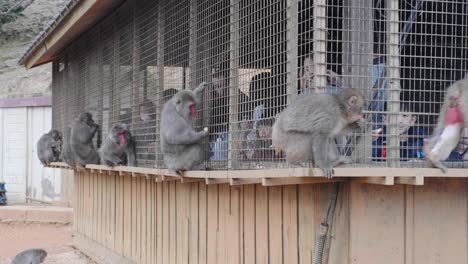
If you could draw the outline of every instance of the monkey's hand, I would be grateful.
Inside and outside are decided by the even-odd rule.
[[[321,168],[323,171],[324,172],[324,176],[328,179],[329,179],[333,178],[334,174],[334,171],[332,167],[327,167],[325,168]]]
[[[207,84],[207,82],[205,81],[201,83],[200,83],[198,87],[193,91],[196,97],[200,98]]]

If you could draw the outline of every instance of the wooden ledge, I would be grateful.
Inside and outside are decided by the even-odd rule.
[[[145,177],[148,179],[153,179],[158,182],[167,181],[181,181],[182,183],[201,182],[208,184],[223,184],[228,183],[233,186],[251,184],[261,184],[265,186],[293,185],[298,184],[313,184],[350,181],[349,182],[389,185],[399,184],[410,185],[424,185],[424,177],[459,178],[468,178],[468,169],[454,168],[449,168],[447,173],[443,173],[441,170],[433,168],[402,168],[370,167],[338,167],[334,169],[335,173],[334,178],[330,179],[325,178],[321,169],[315,168],[292,168],[270,169],[242,170],[220,170],[198,171],[186,171],[180,176],[173,173],[166,169],[120,166],[110,167],[103,165],[87,165],[85,170],[89,170],[93,173],[98,172],[107,175],[129,175],[133,177]],[[52,163],[50,167],[59,168],[73,169],[63,162]]]
[[[52,162],[48,167],[52,168],[56,168],[69,169],[73,170],[74,168],[69,166],[69,165],[63,162]]]

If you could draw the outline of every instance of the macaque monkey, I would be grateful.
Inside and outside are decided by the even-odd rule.
[[[96,133],[98,129],[98,125],[94,123],[91,113],[87,112],[83,112],[79,117],[73,124],[71,128],[70,140],[70,144],[73,154],[75,161],[76,166],[79,168],[84,168],[85,165],[90,164],[99,164],[100,159],[97,151],[94,146],[93,138]]]
[[[101,160],[101,164],[111,166],[122,165],[127,161],[127,166],[136,166],[135,145],[131,134],[126,124],[122,123],[118,123],[113,126],[110,130],[107,137],[98,152]]]
[[[75,166],[75,163],[72,150],[71,151],[70,140],[71,127],[69,126],[67,126],[64,132],[63,143],[62,147],[61,160],[70,166]]]
[[[286,159],[290,164],[300,165],[301,162],[313,161],[315,165],[322,169],[327,178],[332,178],[334,173],[333,167],[342,163],[349,163],[350,161],[344,157],[340,157],[335,140],[336,136],[345,134],[356,126],[362,127],[364,124],[364,119],[362,114],[364,99],[361,93],[357,89],[348,88],[340,91],[336,94],[311,94],[300,97],[294,101],[276,117],[272,132],[272,144],[277,154],[283,150],[286,155]]]
[[[43,262],[47,255],[46,251],[42,249],[29,249],[19,253],[15,256],[11,262],[11,264],[39,264]]]
[[[197,115],[196,105],[200,103],[202,94],[207,82],[203,82],[193,91],[185,90],[181,90],[170,99],[164,106],[161,114],[160,131],[160,141],[165,163],[169,170],[179,175],[181,174],[181,171],[195,169],[201,167],[204,161],[204,150],[202,145],[202,141],[208,134],[208,129],[206,126],[203,131],[194,131],[193,123]]]
[[[464,127],[464,117],[467,112],[466,106],[464,102],[468,102],[468,94],[464,91],[468,89],[468,79],[464,79],[453,84],[447,90],[444,102],[439,117],[437,126],[432,137],[425,142],[424,149],[425,158],[431,165],[440,169],[445,173],[447,172],[447,167],[440,162],[447,159],[452,151],[456,148],[460,140],[462,131]]]
[[[49,132],[41,136],[37,143],[37,151],[38,157],[41,162],[44,166],[48,166],[52,162],[58,161],[60,156],[62,143],[62,139],[61,135],[59,131],[52,128]]]

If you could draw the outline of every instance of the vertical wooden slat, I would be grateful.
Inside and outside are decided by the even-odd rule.
[[[190,185],[189,191],[190,195],[190,203],[188,207],[189,211],[189,219],[188,240],[189,244],[188,248],[189,252],[189,260],[188,258],[189,263],[199,263],[199,253],[198,249],[199,245],[199,229],[202,229],[199,225],[199,215],[200,211],[199,200],[199,183],[194,183]]]
[[[230,197],[229,192],[229,188],[230,188],[228,184],[222,184],[217,187],[219,188],[218,197],[219,201],[218,202],[218,227],[217,242],[218,240],[217,247],[217,257],[218,263],[227,263],[227,250],[230,246],[230,241],[227,240],[232,240],[235,238],[227,238],[226,236],[228,226],[227,225],[229,214],[230,204],[229,206]]]
[[[142,191],[141,184],[142,178],[140,177],[135,177],[136,179],[136,191],[137,189],[136,198],[136,221],[135,226],[136,224],[136,240],[135,238],[136,252],[135,261],[141,264],[142,247],[141,243],[142,239],[142,201],[141,197]]]
[[[350,210],[350,186],[347,184],[342,184],[339,190],[338,198],[335,210],[335,213],[332,226],[331,227],[331,231],[329,230],[330,246],[329,255],[324,257],[324,261],[328,258],[328,263],[332,264],[336,264],[347,263],[349,259],[349,230],[350,216],[349,218]]]
[[[207,200],[208,198],[207,205],[207,241],[206,245],[207,249],[207,263],[209,264],[214,263],[218,263],[217,254],[218,240],[217,242],[218,222],[218,185],[209,185],[207,188]]]
[[[116,214],[115,227],[115,250],[119,255],[124,255],[123,245],[124,241],[124,185],[124,176],[116,176],[116,211],[115,216]]]
[[[132,212],[133,214],[132,205],[133,205],[132,198],[133,198],[132,193],[133,192],[132,187],[132,178],[126,174],[124,177],[124,208],[123,212],[124,218],[123,227],[123,236],[124,256],[129,259],[131,259],[133,254],[132,247],[132,241],[133,237],[132,236]]]
[[[199,210],[198,214],[199,220],[198,228],[199,232],[198,245],[199,243],[198,250],[198,264],[207,264],[207,232],[208,228],[207,223],[207,215],[208,211],[207,204],[208,204],[207,197],[207,187],[204,183],[200,183],[196,185],[198,185],[199,203]]]
[[[256,240],[255,215],[255,185],[245,185],[243,193],[243,204],[244,209],[243,218],[243,226],[244,234],[243,238],[244,264],[255,264],[256,250],[255,240]]]
[[[97,182],[96,173],[93,173],[92,176],[92,222],[92,238],[93,240],[97,240],[97,217],[95,217],[97,214],[98,206],[97,202],[98,202],[97,198],[98,196],[97,187],[96,180]]]
[[[176,241],[176,263],[188,263],[188,232],[187,228],[188,226],[186,210],[188,205],[187,200],[189,194],[189,189],[187,185],[177,181],[175,183],[177,192],[176,195],[176,219],[175,223],[177,232]]]
[[[164,187],[163,183],[157,183],[156,197],[157,197],[156,201],[157,215],[156,223],[157,231],[157,242],[156,240],[157,248],[157,253],[156,255],[158,264],[162,264],[165,263],[164,260],[163,255],[165,254],[163,250],[163,245],[167,243],[163,243],[163,238],[165,238],[163,235],[163,229],[164,231],[163,225],[167,223],[162,220],[166,220],[166,212],[167,208],[163,206],[165,205],[164,204],[163,200],[167,198],[163,195],[163,191]],[[164,207],[165,209],[162,208]]]
[[[137,215],[137,210],[138,190],[138,180],[135,176],[131,178],[132,183],[131,188],[132,189],[131,198],[132,203],[131,210],[132,211],[131,216],[131,223],[130,227],[131,231],[131,238],[132,256],[131,260],[136,261],[137,259],[137,230],[138,226]]]
[[[114,174],[110,176],[110,197],[109,195],[110,203],[110,216],[109,227],[110,243],[109,247],[110,249],[115,251],[115,240],[116,240],[115,236],[116,216],[116,178],[117,176],[118,175]]]
[[[74,188],[73,193],[73,200],[74,198],[72,209],[73,207],[73,231],[76,232],[78,231],[77,227],[78,221],[78,207],[79,195],[78,180],[78,176],[76,173],[74,174],[73,175]]]
[[[381,186],[365,184],[351,184],[351,191],[350,253],[350,258],[356,263],[370,263],[393,264],[404,263],[404,204],[404,188],[401,186]]]
[[[414,231],[414,263],[426,263],[430,264],[443,263],[468,263],[467,238],[468,193],[466,188],[468,188],[466,179],[454,179],[441,178],[426,180],[424,186],[415,187],[414,202],[414,223],[405,223],[408,225],[413,225]]]
[[[299,254],[299,263],[310,263],[312,260],[313,250],[314,252],[315,230],[319,223],[315,223],[315,218],[314,211],[315,207],[314,190],[313,185],[299,185],[298,196],[298,224],[299,224],[298,228],[299,240],[298,238]]]
[[[414,221],[414,217],[415,210],[414,212],[415,192],[415,186],[405,186],[405,226],[404,224],[405,230],[405,264],[413,264],[414,262]]]
[[[276,187],[269,187],[268,194],[269,199],[268,204],[268,213],[269,223],[268,227],[269,237],[269,253],[270,264],[283,264],[283,244],[282,229],[283,225],[282,218],[283,220],[282,201],[282,189],[281,185]]]
[[[228,206],[229,206],[226,210],[228,214],[226,230],[226,242],[227,264],[241,264],[241,240],[242,236],[240,232],[240,209],[240,205],[241,187],[230,188],[230,197]]]
[[[102,244],[103,242],[103,221],[102,217],[103,211],[103,198],[102,200],[103,194],[102,186],[103,182],[103,177],[101,174],[97,174],[97,185],[98,195],[97,199],[98,207],[98,211],[96,216],[97,218],[97,223],[98,227],[97,232],[97,241]]]
[[[298,204],[297,194],[298,186],[283,186],[283,209],[282,213],[283,217],[283,251],[284,263],[293,264],[299,263],[298,256],[298,228],[297,224]]]
[[[148,232],[146,242],[147,240],[147,259],[146,263],[151,264],[155,263],[154,254],[156,251],[155,243],[154,242],[156,237],[154,231],[156,227],[154,221],[154,217],[156,213],[154,207],[155,203],[154,186],[154,181],[147,180],[146,184],[147,190],[147,204],[148,208],[147,215],[147,228]]]
[[[171,225],[170,221],[172,220],[170,216],[170,195],[169,182],[164,182],[163,185],[163,222],[162,220],[163,231],[162,242],[163,250],[162,254],[163,258],[162,264],[169,263],[170,263],[170,225]]]
[[[146,185],[147,181],[144,177],[140,177],[141,193],[141,226],[142,227],[141,232],[141,256],[140,260],[142,264],[147,262],[147,249],[148,247],[147,238],[149,230],[147,228],[148,205],[147,200],[147,189]]]
[[[261,185],[256,185],[255,210],[255,219],[256,237],[255,241],[256,255],[256,263],[269,263],[269,246],[268,227],[269,223],[268,214],[268,188]]]
[[[177,206],[176,202],[177,198],[177,194],[176,181],[173,181],[169,183],[169,231],[170,229],[169,238],[170,247],[169,250],[169,263],[173,263],[175,264],[177,261],[177,220]]]

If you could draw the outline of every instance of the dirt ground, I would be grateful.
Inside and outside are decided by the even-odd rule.
[[[64,263],[69,264],[90,264],[95,263],[82,254],[71,246],[72,240],[72,229],[71,225],[40,224],[38,223],[4,223],[0,222],[0,264],[7,264],[17,253],[30,248],[43,248],[48,252],[48,256],[43,263],[58,264]]]

